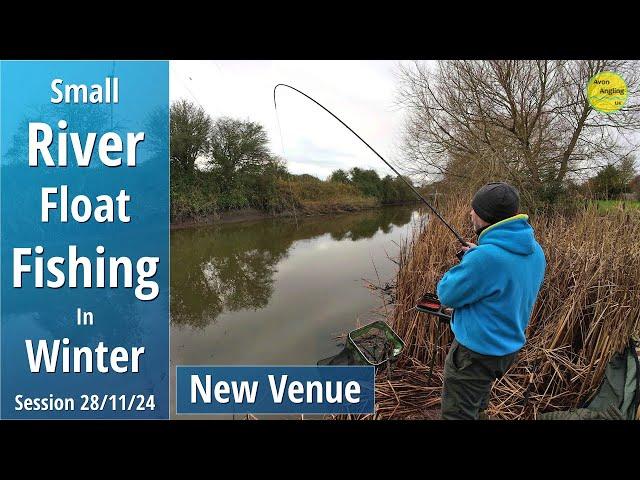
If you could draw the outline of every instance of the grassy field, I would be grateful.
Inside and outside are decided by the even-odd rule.
[[[640,210],[640,201],[631,201],[609,200],[597,200],[598,210],[601,212],[607,212],[616,209],[625,209]]]

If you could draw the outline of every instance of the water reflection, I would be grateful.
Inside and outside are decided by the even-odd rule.
[[[297,222],[293,219],[265,221],[250,223],[225,225],[220,227],[200,228],[173,231],[171,235],[171,312],[173,325],[184,325],[201,329],[215,322],[218,316],[226,311],[237,311],[243,309],[258,310],[267,306],[274,290],[274,279],[279,262],[286,258],[294,242],[327,235],[335,241],[349,240],[356,241],[373,237],[379,231],[388,234],[393,227],[406,225],[411,219],[412,208],[385,208],[362,213],[328,217],[307,218]]]

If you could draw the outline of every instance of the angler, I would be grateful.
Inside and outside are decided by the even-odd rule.
[[[300,90],[285,84],[278,84],[274,89],[274,103],[277,112],[276,93],[278,86],[286,87],[306,97],[335,118],[385,163],[416,195],[448,229],[463,247],[457,254],[460,264],[448,270],[436,287],[439,299],[431,294],[422,298],[428,301],[417,304],[416,309],[449,320],[455,337],[445,362],[442,408],[442,419],[477,419],[486,406],[494,379],[501,377],[512,364],[525,342],[525,331],[543,280],[546,263],[543,251],[535,239],[533,230],[529,224],[527,215],[519,214],[519,195],[516,189],[505,183],[499,182],[487,184],[477,192],[472,201],[471,221],[478,236],[478,244],[467,242],[403,176],[350,127],[328,109]],[[387,325],[388,338],[397,339],[396,357],[405,345]],[[358,345],[352,341],[357,330],[350,333],[348,347],[359,352]],[[322,360],[318,364],[339,364],[338,356]],[[380,365],[390,360],[388,356],[375,364]],[[349,350],[346,346],[344,358],[349,359]],[[451,307],[456,313],[450,316]],[[371,328],[372,324],[361,328]]]
[[[474,195],[470,212],[471,221],[478,236],[478,243],[464,247],[461,262],[446,272],[437,286],[437,294],[443,304],[453,308],[455,312],[450,324],[455,337],[445,361],[444,380],[442,395],[442,419],[477,419],[487,406],[493,381],[502,376],[514,362],[518,352],[526,344],[525,332],[538,294],[543,281],[546,264],[544,252],[536,240],[527,215],[519,213],[519,195],[516,189],[506,183],[496,182],[485,185]]]

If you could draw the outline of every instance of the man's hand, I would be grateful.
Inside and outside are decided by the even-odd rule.
[[[462,246],[461,249],[465,252],[472,248],[478,247],[477,246],[477,245],[471,242],[467,242],[467,245],[469,246]]]
[[[477,247],[477,245],[471,242],[466,242],[467,244],[466,246],[462,246],[460,250],[456,253],[456,257],[461,261],[465,253],[471,249]]]

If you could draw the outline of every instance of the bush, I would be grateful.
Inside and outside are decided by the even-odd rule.
[[[207,182],[207,175],[202,172],[184,173],[177,174],[172,169],[170,189],[170,212],[172,222],[181,222],[209,216],[215,214],[218,209],[218,194],[217,190],[212,182]]]
[[[279,214],[285,212],[299,211],[303,213],[329,213],[333,211],[349,211],[376,206],[377,199],[373,197],[365,197],[354,185],[321,180],[310,175],[243,175],[235,188],[221,191],[220,185],[224,184],[218,172],[196,171],[189,175],[179,170],[172,173],[171,190],[171,222],[181,222],[206,218],[224,211],[248,208],[253,208],[271,214]]]

